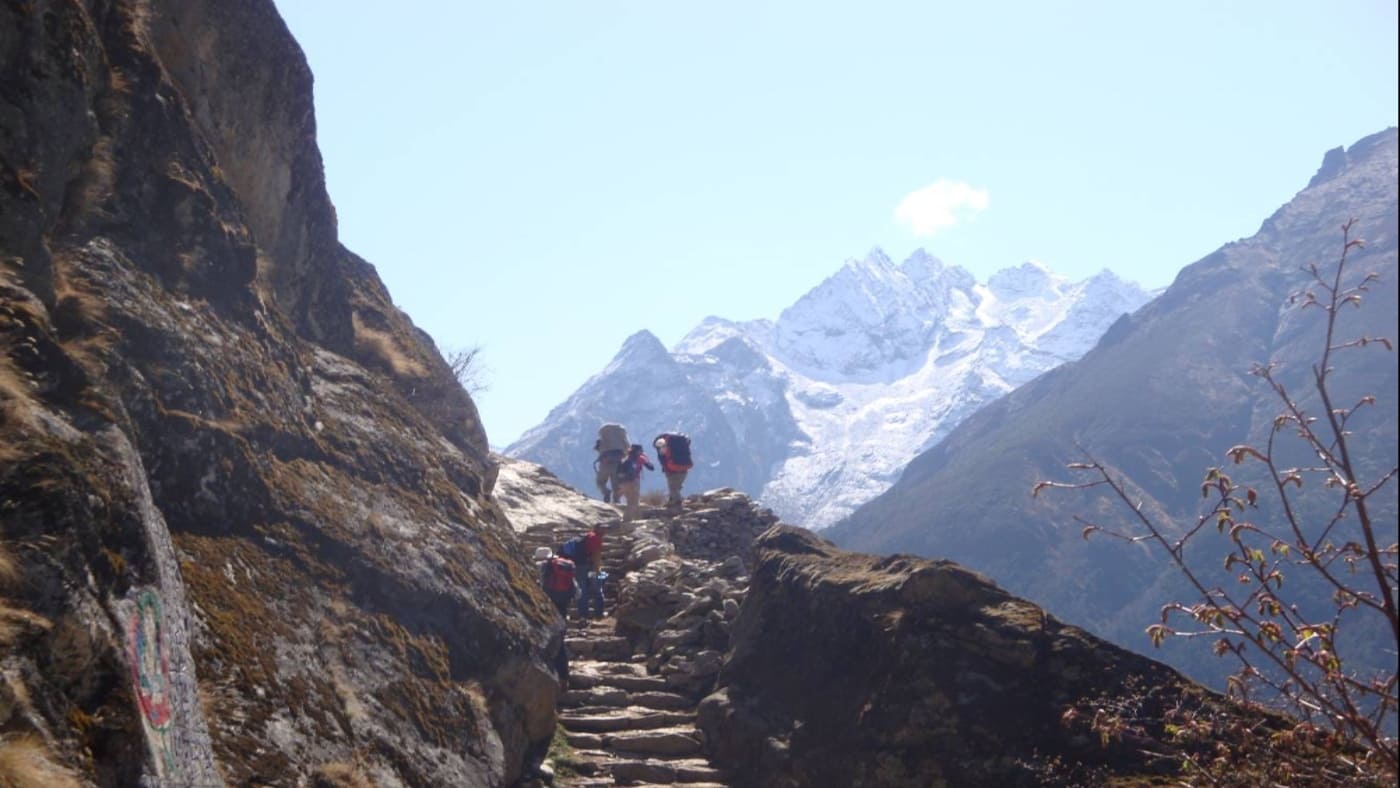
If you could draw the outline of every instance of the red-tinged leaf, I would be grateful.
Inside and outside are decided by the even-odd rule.
[[[1248,487],[1246,495],[1247,502],[1249,506],[1253,507],[1257,505],[1257,494],[1256,490]]]
[[[1087,541],[1091,533],[1101,530],[1100,527],[1091,525],[1084,528],[1081,535],[1083,539]]]

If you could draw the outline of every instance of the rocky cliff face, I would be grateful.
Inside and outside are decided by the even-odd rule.
[[[552,733],[556,682],[542,654],[558,628],[491,493],[496,473],[476,411],[428,339],[395,307],[371,267],[340,246],[315,147],[309,72],[271,2],[35,1],[0,5],[0,549],[1,724],[12,735],[0,747],[30,746],[48,784],[138,785],[301,784],[313,779],[363,779],[379,785],[504,785]]]

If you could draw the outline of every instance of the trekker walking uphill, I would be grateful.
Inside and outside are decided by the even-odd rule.
[[[609,485],[619,463],[627,453],[630,441],[624,426],[614,423],[608,423],[600,426],[594,448],[598,455],[595,461],[595,481],[604,502],[617,501],[615,484],[610,491]]]
[[[576,569],[574,562],[563,556],[556,556],[549,547],[540,547],[535,550],[534,559],[541,568],[541,585],[562,617],[566,617],[571,602],[579,590],[575,580]]]
[[[595,524],[584,536],[569,540],[561,550],[567,554],[572,545],[576,570],[576,577],[580,591],[577,610],[579,620],[586,623],[590,615],[591,609],[596,608],[595,618],[603,618],[603,604],[601,571],[602,567],[602,534],[600,525]]]
[[[626,456],[619,462],[613,477],[614,502],[619,502],[624,495],[627,499],[622,522],[629,522],[635,519],[639,503],[641,475],[642,469],[655,470],[655,466],[649,461],[640,444],[632,444]]]
[[[534,552],[533,559],[541,571],[541,585],[561,616],[567,619],[567,613],[570,602],[577,591],[574,575],[575,571],[573,562],[561,556],[556,556],[548,546],[540,546]],[[561,635],[554,650],[553,666],[559,678],[561,689],[568,691],[570,670],[568,649]]]
[[[679,433],[665,433],[656,437],[652,445],[657,449],[662,471],[666,479],[668,492],[667,508],[679,508],[682,504],[681,490],[689,470],[693,467],[690,439],[686,435]]]

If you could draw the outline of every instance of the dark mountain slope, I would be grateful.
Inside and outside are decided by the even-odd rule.
[[[841,545],[871,553],[904,551],[949,558],[992,575],[999,582],[1061,615],[1134,647],[1146,645],[1141,632],[1173,586],[1144,547],[1082,539],[1073,514],[1101,517],[1117,511],[1097,497],[1075,494],[1029,496],[1036,480],[1066,478],[1065,463],[1083,460],[1076,443],[1141,486],[1145,510],[1183,524],[1193,522],[1200,505],[1199,483],[1207,467],[1223,463],[1225,448],[1263,435],[1278,407],[1251,370],[1253,363],[1274,360],[1285,380],[1299,384],[1321,350],[1317,314],[1286,310],[1287,297],[1306,281],[1302,266],[1334,263],[1342,249],[1342,224],[1352,217],[1367,245],[1348,260],[1353,275],[1375,270],[1383,277],[1363,309],[1347,311],[1341,335],[1396,336],[1396,131],[1391,129],[1329,154],[1323,168],[1309,186],[1264,223],[1255,237],[1232,243],[1183,270],[1164,295],[1117,323],[1085,358],[1048,373],[972,416],[940,444],[911,462],[896,486],[829,532]],[[1362,392],[1373,392],[1388,402],[1356,423],[1356,444],[1372,469],[1396,464],[1396,357],[1379,351],[1339,359],[1339,401],[1351,402]]]

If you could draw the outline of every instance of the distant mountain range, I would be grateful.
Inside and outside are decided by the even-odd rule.
[[[708,317],[669,351],[648,331],[631,336],[611,363],[503,453],[545,465],[573,486],[594,495],[592,446],[598,425],[611,420],[627,424],[634,442],[646,444],[661,431],[680,430],[692,436],[698,463],[686,487],[693,491],[728,485],[753,495],[788,521],[822,529],[890,487],[910,458],[937,442],[968,415],[1035,377],[1086,352],[1115,320],[1145,304],[1151,294],[1107,271],[1081,282],[1071,282],[1033,261],[996,273],[983,285],[968,272],[919,250],[898,265],[877,248],[861,260],[851,260],[773,320],[739,322]]]
[[[1193,524],[1201,506],[1200,483],[1207,467],[1226,464],[1225,451],[1235,443],[1263,443],[1280,404],[1251,371],[1253,363],[1273,362],[1281,378],[1315,415],[1320,411],[1310,372],[1323,347],[1320,311],[1288,307],[1289,296],[1309,280],[1303,268],[1313,262],[1330,271],[1343,249],[1342,224],[1355,218],[1355,235],[1367,242],[1347,259],[1352,281],[1371,271],[1380,276],[1360,309],[1345,309],[1337,342],[1363,335],[1397,338],[1397,133],[1391,129],[1326,154],[1321,168],[1305,189],[1267,220],[1253,237],[1231,243],[1185,269],[1162,295],[1118,324],[1085,356],[1022,386],[961,423],[937,445],[912,460],[897,483],[825,534],[846,548],[877,553],[905,552],[950,559],[987,573],[1008,589],[1131,647],[1144,648],[1143,627],[1156,621],[1160,604],[1184,596],[1173,574],[1141,545],[1081,538],[1076,513],[1103,520],[1119,510],[1096,497],[1076,494],[1029,495],[1037,480],[1067,478],[1066,463],[1082,460],[1079,445],[1141,488],[1143,510],[1162,520]],[[1359,477],[1367,480],[1397,465],[1397,355],[1377,347],[1335,356],[1335,402],[1349,406],[1371,393],[1381,402],[1349,423],[1351,448],[1364,460]],[[1371,501],[1391,543],[1396,539],[1396,497],[1393,479],[1388,493]],[[1223,539],[1203,542],[1215,567],[1229,546]],[[1261,509],[1250,517],[1277,518],[1279,513]],[[1199,676],[1211,668],[1190,665]],[[1303,454],[1297,464],[1314,464]]]

